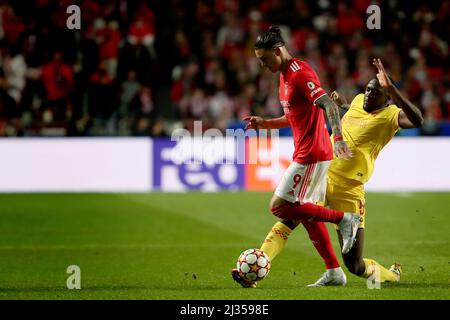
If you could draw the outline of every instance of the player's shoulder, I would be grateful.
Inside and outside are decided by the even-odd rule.
[[[388,117],[394,116],[400,112],[402,110],[398,106],[394,104],[390,104],[382,110],[383,116]]]
[[[355,96],[351,102],[350,105],[351,108],[362,108],[363,106],[364,99],[364,95],[365,94],[361,93]]]
[[[397,112],[401,110],[402,109],[397,106],[398,105],[393,104],[391,104],[389,105],[384,109],[390,112]]]
[[[312,67],[307,61],[296,58],[293,58],[290,65],[292,72],[299,74],[310,73],[314,73],[314,69]]]
[[[304,61],[301,60],[296,58],[292,58],[289,62],[288,67],[288,71],[289,69],[290,73],[294,73],[296,74],[301,73],[304,69],[305,68]]]
[[[306,79],[310,79],[308,78],[314,77],[315,73],[311,66],[305,61],[295,58],[293,58],[287,67],[288,69],[288,77],[292,80],[296,82],[303,82],[305,78]]]
[[[314,72],[314,70],[308,62],[297,58],[292,58],[289,62],[287,66],[287,71],[293,75],[300,75],[302,74]]]

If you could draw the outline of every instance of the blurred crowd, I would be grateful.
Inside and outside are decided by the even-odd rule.
[[[376,56],[381,58],[396,84],[424,113],[425,122],[418,135],[450,135],[450,61],[449,57],[450,1],[382,1],[356,0],[342,1],[320,0],[197,0],[83,0],[0,0],[0,136],[169,136],[175,128],[193,129],[193,120],[203,120],[203,130],[243,127],[240,119],[251,114],[274,118],[283,114],[278,99],[278,77],[261,68],[252,50],[255,37],[273,24],[280,25],[291,54],[309,62],[319,75],[323,86],[328,91],[337,90],[349,100],[363,89],[376,72],[370,61]],[[381,5],[381,29],[368,30],[366,8],[373,3]],[[66,8],[74,4],[81,8],[81,30],[68,30]]]

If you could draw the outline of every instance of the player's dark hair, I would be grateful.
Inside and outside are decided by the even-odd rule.
[[[267,31],[263,33],[258,36],[255,42],[254,48],[257,49],[270,49],[283,46],[285,45],[285,41],[281,35],[281,31],[279,27],[277,26],[271,26]]]

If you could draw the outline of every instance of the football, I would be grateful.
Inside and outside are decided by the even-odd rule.
[[[269,258],[266,253],[259,249],[249,249],[240,254],[237,263],[237,269],[241,277],[247,280],[254,281],[259,281],[264,279],[268,274],[270,270],[270,262]]]

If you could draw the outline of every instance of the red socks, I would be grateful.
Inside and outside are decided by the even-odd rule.
[[[279,206],[271,209],[272,213],[279,218],[290,220],[301,220],[309,235],[310,239],[324,261],[327,269],[339,268],[339,263],[336,257],[326,226],[323,222],[331,222],[337,224],[339,224],[344,216],[344,212],[331,209],[310,203],[301,204],[298,202],[293,203],[287,202]]]
[[[287,202],[279,206],[271,209],[272,213],[276,216],[282,219],[295,220],[310,221],[331,222],[337,224],[339,224],[344,216],[344,212],[331,209],[310,203],[299,204],[299,202],[293,203]]]
[[[309,238],[324,261],[327,269],[337,268],[340,266],[335,254],[325,223],[321,222],[303,220],[302,222],[309,235]]]

